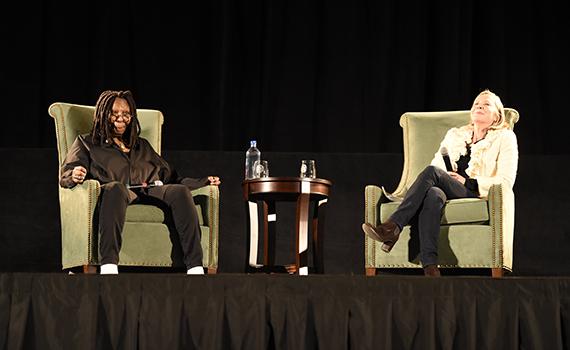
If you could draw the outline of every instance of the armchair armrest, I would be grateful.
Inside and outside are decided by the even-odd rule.
[[[216,271],[218,264],[219,229],[219,186],[209,185],[192,191],[195,203],[199,204],[202,211],[202,216],[204,220],[204,225],[208,226],[209,230],[208,238],[202,237],[202,245],[205,261],[207,261],[205,265],[208,267],[209,271]]]
[[[379,204],[395,200],[395,198],[388,198],[387,194],[384,190],[382,186],[372,185],[367,185],[365,188],[365,222],[370,224],[375,225],[379,224]]]
[[[365,188],[365,223],[369,223],[373,225],[377,225],[378,209],[378,204],[380,199],[382,195],[382,191],[381,187],[374,185],[367,185]]]
[[[98,258],[90,255],[92,251],[97,251],[97,249],[91,249],[92,245],[96,244],[93,233],[93,221],[94,213],[100,193],[100,185],[98,181],[94,180],[88,180],[83,183],[70,189],[60,187],[59,190],[61,227],[62,231],[62,264],[64,269],[77,266],[90,264]]]
[[[510,187],[499,184],[495,184],[490,187],[488,194],[488,200],[490,223],[493,228],[492,232],[494,245],[494,256],[503,268],[512,271],[513,255],[514,229],[514,212],[515,208],[514,193]]]
[[[379,211],[379,205],[383,196],[383,192],[381,186],[371,185],[367,185],[365,188],[365,222],[374,225],[378,225]],[[364,234],[365,258],[365,268],[374,268],[376,264],[375,258],[376,252],[376,243],[359,229],[360,234]]]
[[[201,206],[204,220],[204,225],[208,226],[211,230],[215,229],[217,234],[219,222],[219,190],[218,186],[209,185],[191,191],[195,202]]]

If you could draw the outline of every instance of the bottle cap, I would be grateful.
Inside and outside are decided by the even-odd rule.
[[[251,147],[256,147],[256,140],[251,140],[250,143]]]

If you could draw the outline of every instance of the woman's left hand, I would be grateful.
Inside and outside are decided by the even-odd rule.
[[[210,181],[210,185],[216,185],[216,186],[220,185],[221,181],[220,181],[219,177],[215,176],[208,176],[208,181]]]
[[[448,172],[449,175],[454,179],[458,181],[462,184],[464,185],[466,180],[466,179],[457,173],[455,172]]]

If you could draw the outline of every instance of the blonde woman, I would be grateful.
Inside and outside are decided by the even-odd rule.
[[[385,223],[376,226],[366,223],[362,225],[363,230],[370,238],[383,243],[382,250],[388,253],[396,243],[402,228],[412,222],[417,225],[420,243],[420,259],[426,276],[441,276],[438,267],[438,243],[442,210],[447,199],[483,197],[487,196],[489,188],[494,184],[502,184],[512,189],[516,176],[518,164],[518,149],[516,136],[506,123],[504,108],[500,98],[489,90],[484,90],[475,99],[471,108],[471,122],[466,126],[449,129],[440,145],[440,150],[446,148],[453,171],[447,171],[443,156],[439,150],[429,166],[420,173],[398,208]]]

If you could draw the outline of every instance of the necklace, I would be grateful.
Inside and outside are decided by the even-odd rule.
[[[129,150],[121,140],[117,138],[114,138],[115,143],[118,145],[123,152],[128,152]]]
[[[475,134],[475,131],[473,131],[471,143],[469,144],[474,144],[480,141],[486,137],[488,131],[487,129],[481,138],[477,138]]]

